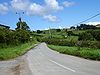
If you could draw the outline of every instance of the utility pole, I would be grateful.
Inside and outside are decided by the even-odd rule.
[[[20,25],[20,29],[22,29],[22,24],[21,26],[22,22],[22,18],[21,15],[25,14],[24,13],[23,11],[22,13],[16,12],[17,15],[18,13]]]

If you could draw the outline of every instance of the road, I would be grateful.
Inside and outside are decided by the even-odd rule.
[[[33,75],[100,75],[100,62],[98,61],[87,60],[82,58],[72,56],[68,55],[61,54],[58,52],[52,50],[48,48],[46,44],[44,43],[42,43],[38,45],[33,49],[31,50],[27,53],[27,58],[29,65],[31,72],[32,70]]]

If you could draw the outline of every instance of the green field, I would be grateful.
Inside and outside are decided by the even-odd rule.
[[[82,57],[87,59],[100,60],[100,49],[96,49],[88,48],[83,47],[83,49],[81,46],[80,51],[78,47],[74,47],[62,46],[48,45],[48,47],[52,49],[61,53],[66,54],[77,56]]]

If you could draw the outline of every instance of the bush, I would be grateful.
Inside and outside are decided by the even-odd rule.
[[[79,39],[77,40],[92,40],[97,39],[95,40],[100,41],[100,30],[91,30],[84,32],[79,35]]]
[[[79,40],[85,40],[85,41],[89,40],[93,40],[93,35],[92,37],[91,33],[84,32],[80,34],[79,35],[78,41]]]
[[[48,44],[58,45],[63,46],[75,46],[76,41],[71,40],[69,41],[64,39],[60,39],[50,38],[44,38],[43,37],[42,42],[46,42]]]
[[[92,31],[91,33],[96,40],[99,41],[100,41],[100,30],[96,30],[98,31]]]
[[[84,47],[95,48],[99,48],[100,50],[100,41],[91,41],[87,40],[89,41],[79,41],[81,42],[79,46],[78,44],[77,46]]]
[[[30,35],[29,31],[25,30],[18,30],[14,31],[14,30],[0,29],[0,46],[3,47],[7,45],[18,45],[20,43],[24,43],[30,41]]]
[[[21,43],[24,43],[30,41],[30,33],[28,31],[24,30],[18,30],[15,32],[16,35],[15,39],[19,39],[17,40]]]

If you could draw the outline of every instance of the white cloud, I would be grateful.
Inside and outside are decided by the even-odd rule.
[[[45,0],[44,2],[46,3],[44,5],[40,5],[35,3],[31,3],[29,8],[28,13],[32,15],[33,14],[34,16],[34,14],[38,15],[42,15],[43,16],[49,14],[50,14],[59,10],[63,9],[63,7],[58,5],[60,4],[55,0]]]
[[[58,0],[45,0],[45,1],[47,8],[51,9],[52,10],[59,10],[63,9],[63,7],[58,5],[60,4],[56,1]]]
[[[58,18],[55,16],[50,15],[46,15],[45,17],[44,15],[44,19],[48,20],[49,21],[54,22],[58,21]]]
[[[45,30],[49,30],[49,28],[44,28],[46,29],[42,29]]]
[[[71,6],[75,4],[74,2],[64,1],[63,4],[66,8],[67,7]]]
[[[28,0],[12,0],[11,3],[12,8],[15,10],[20,11],[18,10],[25,11],[29,8],[28,7],[30,4]]]
[[[6,14],[8,10],[7,4],[5,3],[1,4],[0,5],[0,14]]]
[[[45,15],[45,8],[42,6],[38,4],[34,3],[32,5],[31,3],[27,12],[29,15],[39,15],[40,16]]]
[[[85,24],[93,25],[97,25],[100,24],[100,22],[89,22]]]
[[[57,28],[61,29],[64,27],[60,26]]]
[[[32,0],[11,0],[10,3],[10,5],[9,5],[11,8],[12,9],[19,12],[20,11],[22,11],[29,15],[36,15],[40,16],[49,21],[54,22],[58,20],[56,16],[52,16],[52,13],[54,13],[64,9],[64,7],[62,6],[64,5],[68,6],[71,6],[73,4],[69,2],[67,2],[67,1],[63,3],[63,5],[61,5],[60,4],[57,0],[44,0],[44,4],[40,4],[32,2]],[[3,4],[0,4],[0,14],[1,12],[4,13],[9,9],[6,7],[8,5],[4,4],[6,5]]]

